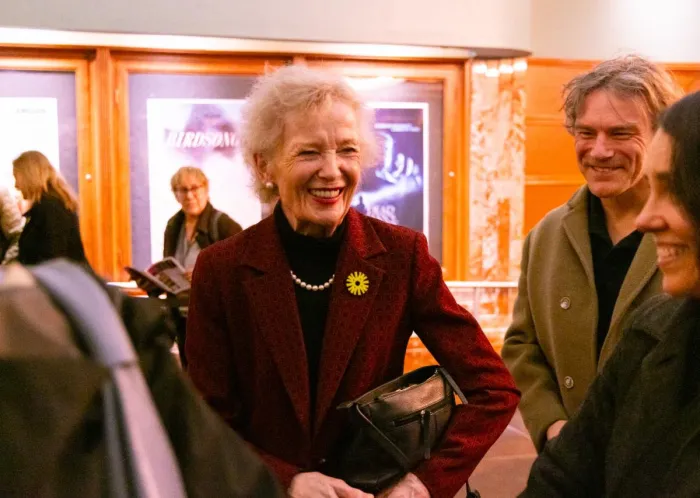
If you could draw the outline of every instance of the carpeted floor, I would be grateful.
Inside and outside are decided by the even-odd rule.
[[[489,451],[474,472],[470,481],[471,486],[479,491],[482,498],[514,498],[524,489],[531,466],[536,456],[536,451],[519,413],[518,411],[500,438]],[[465,495],[463,490],[456,498],[461,498]]]

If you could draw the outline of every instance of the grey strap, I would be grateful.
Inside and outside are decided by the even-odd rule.
[[[110,368],[111,377],[103,387],[105,426],[107,437],[110,480],[110,497],[115,498],[129,497],[148,498],[185,498],[186,494],[178,464],[140,368],[137,356],[121,320],[106,293],[94,279],[78,266],[63,260],[57,260],[31,269],[34,276],[70,318],[93,358]]]

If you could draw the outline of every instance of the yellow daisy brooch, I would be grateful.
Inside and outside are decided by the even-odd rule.
[[[369,287],[369,280],[365,274],[361,272],[354,272],[350,273],[346,280],[346,286],[349,292],[354,295],[358,296],[366,293]]]

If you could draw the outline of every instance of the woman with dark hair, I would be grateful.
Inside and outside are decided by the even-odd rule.
[[[665,496],[677,498],[700,496],[700,475],[697,471],[700,458],[700,112],[700,93],[693,93],[671,106],[663,116],[648,153],[645,168],[651,191],[649,199],[637,220],[639,230],[653,233],[657,249],[657,263],[663,274],[663,289],[666,294],[650,299],[631,317],[622,340],[611,359],[592,386],[578,414],[565,425],[559,436],[550,441],[534,465],[523,497],[604,497]]]
[[[18,261],[23,264],[37,264],[51,259],[63,257],[81,263],[87,263],[79,228],[79,222],[77,213],[78,205],[77,197],[65,180],[42,153],[37,151],[28,151],[23,153],[13,161],[13,172],[17,188],[22,194],[25,200],[32,204],[25,214],[27,221],[18,242],[19,250]]]

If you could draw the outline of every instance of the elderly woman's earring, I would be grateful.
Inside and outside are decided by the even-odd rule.
[[[274,186],[275,185],[271,182],[269,181],[264,184],[265,188],[270,189],[272,189]]]

